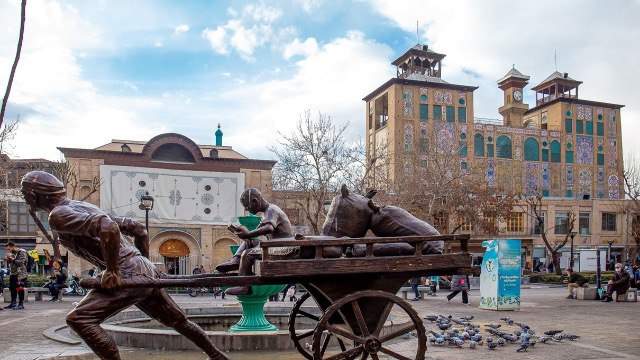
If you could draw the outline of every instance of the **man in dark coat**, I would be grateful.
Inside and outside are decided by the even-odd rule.
[[[100,326],[101,322],[132,305],[136,306],[150,316],[165,325],[173,328],[196,344],[213,360],[229,359],[215,347],[202,329],[189,320],[164,289],[141,288],[118,289],[124,278],[134,281],[150,277],[155,278],[160,276],[160,272],[148,259],[148,237],[144,225],[127,218],[112,218],[99,208],[92,204],[67,198],[64,186],[54,175],[40,171],[32,171],[24,176],[21,183],[21,190],[27,204],[31,209],[49,212],[49,223],[52,229],[58,232],[61,244],[75,255],[102,269],[101,277],[101,289],[91,290],[67,316],[67,323],[72,330],[80,336],[101,360],[119,360],[120,356],[114,339]],[[135,248],[124,235],[135,237]]]
[[[623,270],[623,265],[620,263],[615,263],[615,269],[616,273],[615,274],[613,280],[610,280],[607,285],[607,291],[603,300],[605,302],[612,302],[612,295],[615,290],[616,295],[625,294],[629,287],[629,274]]]

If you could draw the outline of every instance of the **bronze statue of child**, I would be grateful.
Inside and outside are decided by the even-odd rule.
[[[234,266],[239,269],[239,275],[251,275],[252,267],[255,261],[262,258],[262,249],[256,246],[258,242],[253,238],[260,236],[266,236],[268,240],[284,238],[293,238],[293,236],[291,224],[287,216],[278,206],[271,204],[264,198],[259,190],[254,188],[248,188],[242,194],[240,200],[246,211],[255,214],[262,212],[263,214],[262,221],[255,230],[249,231],[243,226],[230,225],[229,229],[244,241],[236,253],[233,259],[218,266],[217,271],[231,271],[233,269],[232,264],[239,264]],[[287,258],[294,258],[300,255],[300,247],[285,247],[270,250],[270,254]],[[247,295],[251,293],[251,286],[241,286],[227,289],[226,293],[232,295]]]

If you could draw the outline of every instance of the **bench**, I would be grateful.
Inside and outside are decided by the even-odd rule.
[[[629,288],[625,293],[617,294],[616,292],[616,302],[637,302],[637,289],[633,288]]]
[[[403,299],[408,300],[408,293],[412,294],[414,293],[412,288],[403,287],[401,290],[402,295]],[[419,286],[418,291],[420,295],[419,299],[424,299],[424,296],[426,292],[427,294],[429,290],[427,287],[423,287]]]
[[[31,287],[26,289],[30,293],[34,293],[35,295],[35,301],[42,301],[43,299],[43,295],[49,293],[49,289],[40,287]]]
[[[577,289],[576,299],[581,300],[596,300],[598,297],[598,289],[594,287],[593,288],[587,287],[588,288],[581,287]]]

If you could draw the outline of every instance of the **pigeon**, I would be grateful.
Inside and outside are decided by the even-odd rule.
[[[445,343],[445,339],[441,337],[437,337],[439,338],[436,338],[436,343],[437,345],[441,345]]]
[[[547,335],[552,336],[557,334],[563,332],[563,330],[551,330],[544,332],[544,335]]]
[[[497,340],[497,344],[501,346],[503,346],[507,343],[506,342],[503,338],[498,338]]]
[[[473,341],[479,342],[478,341],[482,339],[482,336],[479,334],[475,334],[469,338]]]
[[[487,337],[486,341],[489,343],[492,343],[493,342],[493,338],[491,337]]]
[[[532,329],[528,329],[527,332],[529,335],[534,335],[535,333],[536,332]]]
[[[459,329],[458,328],[454,328],[453,327],[452,332],[457,334],[458,332],[459,334]]]
[[[469,343],[469,348],[471,349],[475,349],[476,347],[476,342],[472,340]]]
[[[460,319],[464,320],[469,321],[475,318],[474,317],[473,315],[469,316],[460,317]]]
[[[491,350],[495,350],[495,349],[497,346],[497,344],[493,342],[487,342],[487,347]]]
[[[460,347],[464,344],[464,340],[457,338],[456,338],[452,340],[452,344],[458,347]]]
[[[526,351],[526,350],[529,346],[529,344],[527,343],[522,343],[517,350],[517,352],[521,352]]]
[[[451,326],[451,324],[447,323],[440,323],[438,326],[440,330],[446,330],[450,328]]]
[[[520,336],[522,333],[523,332],[519,330],[515,330],[514,333],[516,336]]]
[[[552,339],[556,341],[562,341],[564,338],[562,334],[556,334],[552,336]]]
[[[524,330],[526,330],[530,328],[529,326],[524,323],[516,323],[518,322],[514,323],[516,325],[520,327]]]
[[[508,339],[506,340],[509,340],[511,342],[516,342],[518,341],[518,337],[514,335],[510,335]]]
[[[436,341],[436,337],[432,335],[428,335],[427,338],[428,341],[432,343],[435,343]]]
[[[438,320],[438,316],[436,315],[430,315],[423,318],[431,322],[434,322]]]
[[[485,326],[493,329],[497,329],[501,327],[501,326],[502,325],[493,323],[491,324],[485,325]]]
[[[403,338],[404,340],[408,340],[410,337],[410,333],[406,332],[408,333],[403,334]]]
[[[537,342],[535,339],[531,339],[533,340],[530,340],[530,347],[534,347]]]
[[[465,332],[462,332],[460,336],[461,336],[461,338],[466,340],[470,338],[470,337],[469,333]]]
[[[542,337],[540,337],[539,336],[538,341],[542,343],[546,343],[549,339],[550,341],[550,337],[546,336]]]
[[[567,339],[571,341],[574,341],[580,338],[580,336],[570,334],[566,334],[566,333],[564,334],[559,334],[561,335],[563,339]]]
[[[506,322],[507,324],[512,325],[513,325],[514,321],[511,319],[507,317],[499,319],[502,320]]]

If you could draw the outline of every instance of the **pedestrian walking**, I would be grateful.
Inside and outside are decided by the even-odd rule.
[[[454,275],[451,281],[451,288],[452,292],[447,296],[448,301],[451,301],[458,293],[462,293],[462,304],[468,304],[468,292],[469,288],[468,281],[468,275]]]
[[[27,267],[28,255],[25,249],[17,248],[13,242],[9,241],[6,245],[7,252],[5,256],[5,261],[9,264],[10,272],[10,282],[9,286],[11,294],[11,303],[4,308],[8,309],[20,310],[25,309],[23,305],[25,293],[24,289],[27,287]],[[17,299],[19,303],[15,303]]]
[[[420,300],[420,296],[419,292],[418,287],[421,283],[421,277],[414,277],[410,279],[410,281],[411,287],[414,292],[415,297],[414,297],[413,301],[417,301]]]

